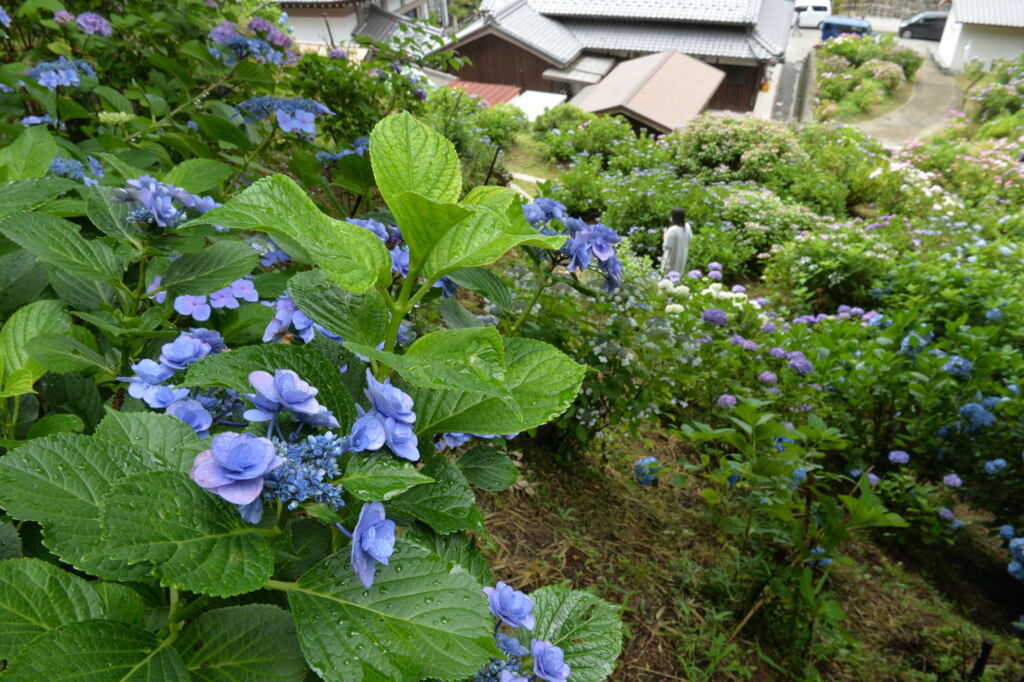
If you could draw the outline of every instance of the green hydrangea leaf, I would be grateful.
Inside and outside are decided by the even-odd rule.
[[[101,599],[87,581],[52,564],[38,559],[17,558],[0,561],[0,660],[15,658],[20,650],[38,635],[67,624],[104,617]]]
[[[587,592],[556,586],[548,586],[532,592],[530,596],[534,602],[535,628],[531,631],[518,630],[517,635],[521,642],[528,643],[533,639],[546,640],[561,648],[571,669],[570,680],[582,682],[600,682],[611,676],[622,648],[623,628],[620,615],[620,607]]]
[[[248,680],[264,682],[300,682],[305,679],[307,667],[297,639],[295,626],[288,614],[276,606],[265,604],[250,604],[241,606],[230,606],[205,612],[188,625],[174,644],[194,681],[211,682],[236,682]]]
[[[191,427],[171,415],[148,412],[124,412],[107,408],[106,416],[96,429],[95,437],[132,447],[136,450],[152,454],[164,464],[163,468],[187,473],[191,469],[195,456],[207,448],[207,443],[199,438]]]
[[[82,186],[78,183],[64,178],[34,178],[15,182],[0,184],[0,220],[16,213],[35,209],[43,205],[53,198],[63,193]]]
[[[450,533],[462,530],[483,530],[483,519],[475,501],[475,496],[468,482],[460,470],[445,457],[434,456],[420,472],[434,479],[434,483],[418,486],[390,501],[388,508],[423,521],[435,530],[442,533]]]
[[[112,249],[105,243],[96,239],[86,239],[80,235],[78,225],[58,217],[42,213],[21,213],[9,217],[0,224],[0,233],[26,250],[38,259],[70,274],[96,281],[121,280],[122,266]]]
[[[210,159],[199,158],[186,160],[169,171],[163,178],[163,182],[181,187],[187,191],[196,194],[205,194],[217,189],[219,185],[234,173],[235,169],[228,164]]]
[[[117,483],[102,499],[100,523],[110,556],[133,563],[145,562],[164,586],[174,586],[194,592],[224,597],[255,591],[273,574],[273,554],[271,548],[258,529],[242,520],[236,507],[202,488],[180,472],[152,471],[131,476]]]
[[[296,306],[312,320],[348,341],[374,347],[384,340],[390,319],[390,315],[380,294],[375,288],[360,295],[344,289],[330,281],[322,271],[312,270],[295,275],[288,283],[288,291]]]
[[[470,483],[479,488],[490,491],[503,491],[515,483],[519,476],[519,471],[515,464],[507,454],[490,446],[478,445],[465,452],[457,461],[457,465]]]
[[[449,563],[453,568],[458,567],[471,575],[482,585],[492,585],[495,581],[489,565],[470,536],[463,532],[446,534],[438,533],[420,522],[408,528],[402,540],[423,548]]]
[[[90,620],[62,626],[60,630],[52,630],[34,639],[11,664],[4,677],[5,682],[38,682],[42,680],[74,680],[78,682],[156,682],[189,682],[190,678],[181,657],[174,648],[164,645],[153,633],[122,623],[104,620]]]
[[[399,539],[388,566],[379,566],[372,589],[366,590],[352,571],[348,549],[334,554],[308,571],[297,583],[287,584],[290,607],[297,626],[300,644],[311,667],[327,682],[387,682],[433,678],[450,681],[470,677],[496,653],[492,635],[493,625],[481,587],[468,573],[453,569],[447,562]]]
[[[345,470],[345,474],[341,481],[347,492],[358,499],[366,501],[386,501],[416,486],[434,482],[432,478],[417,471],[411,463],[398,460],[387,454],[378,454],[362,455],[356,454],[350,458]]]
[[[12,143],[0,150],[0,180],[14,181],[45,176],[57,154],[57,143],[45,126],[26,127]]]
[[[257,263],[259,255],[250,246],[239,241],[221,240],[198,252],[182,255],[170,263],[162,281],[162,288],[172,294],[205,295],[223,288],[232,282],[250,273]]]
[[[462,179],[460,161],[452,143],[410,114],[404,112],[386,117],[377,123],[370,135],[371,160],[376,183],[381,194],[390,205],[393,198],[405,192],[415,192],[439,202],[456,202],[460,196]]]

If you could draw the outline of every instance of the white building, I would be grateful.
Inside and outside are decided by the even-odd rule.
[[[1014,57],[1024,51],[1024,0],[955,0],[935,56],[943,67],[960,72],[966,63],[977,58],[989,64],[993,59]]]
[[[447,20],[446,3],[442,0],[277,0],[278,6],[289,15],[288,23],[295,28],[291,36],[296,42],[306,45],[345,45],[350,44],[354,30],[366,18],[369,7],[375,7],[411,19],[425,19],[433,16],[443,24]]]

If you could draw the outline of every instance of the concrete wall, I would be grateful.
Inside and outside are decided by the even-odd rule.
[[[343,45],[349,42],[352,34],[358,23],[358,18],[354,8],[320,10],[294,9],[289,11],[289,24],[293,25],[295,29],[291,36],[295,40],[302,43],[328,43],[328,33],[323,15],[326,14],[335,45]]]
[[[940,43],[937,56],[941,65],[955,71],[961,71],[967,61],[979,59],[989,63],[994,59],[1014,57],[1024,51],[1024,28],[1017,28],[985,26],[953,22],[951,16]]]

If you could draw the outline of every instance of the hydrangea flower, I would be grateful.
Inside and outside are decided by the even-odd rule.
[[[564,661],[564,653],[560,648],[546,641],[533,639],[531,643],[531,652],[534,659],[534,673],[537,677],[546,682],[565,682],[571,674],[571,668]]]
[[[976,431],[994,424],[996,420],[995,415],[990,412],[984,405],[974,402],[964,404],[957,413],[968,422],[968,429],[971,431]]]
[[[944,371],[957,378],[965,379],[969,378],[973,368],[973,363],[969,360],[960,356],[953,355],[947,363],[943,367]]]
[[[333,111],[321,103],[305,98],[280,98],[268,96],[259,96],[238,104],[239,108],[246,112],[251,120],[265,120],[272,114],[276,117],[279,126],[283,132],[299,132],[310,137],[315,135],[315,116],[320,115],[334,115]]]
[[[11,23],[11,19],[6,10],[2,7],[0,7],[0,25],[6,28],[10,27]]]
[[[353,569],[366,589],[372,587],[376,563],[387,565],[395,547],[395,522],[385,518],[385,507],[381,502],[364,503],[352,536],[351,558]]]
[[[888,458],[891,463],[896,464],[908,464],[911,458],[907,452],[900,450],[894,450],[889,453]]]
[[[211,345],[191,333],[185,332],[172,342],[161,347],[160,363],[165,366],[174,370],[180,370],[210,354],[213,350]]]
[[[265,474],[284,463],[284,459],[275,454],[275,448],[268,439],[248,434],[226,432],[215,436],[209,449],[196,456],[190,476],[197,484],[233,504],[246,505],[257,499],[263,488]]]
[[[210,294],[209,299],[210,307],[217,309],[236,309],[240,306],[239,299],[249,302],[255,303],[259,300],[259,296],[251,280],[243,278],[233,282],[227,286]]]
[[[212,416],[199,401],[188,399],[180,399],[166,407],[166,413],[177,418],[181,421],[194,429],[200,438],[206,438],[209,434],[209,429],[212,424]]]
[[[25,75],[34,79],[41,85],[53,90],[60,86],[80,86],[80,76],[85,75],[91,77],[95,77],[95,72],[87,62],[79,60],[72,61],[61,55],[57,60],[49,62],[42,62],[25,71]]]
[[[947,508],[942,508],[938,510],[938,516],[943,519],[948,521],[952,521],[955,517],[953,511]]]
[[[760,373],[757,377],[758,381],[764,384],[769,385],[775,384],[777,381],[777,374],[767,370]]]
[[[52,125],[58,122],[53,117],[48,114],[45,114],[41,116],[34,116],[32,115],[23,117],[19,121],[20,124],[25,127],[29,127],[35,125]],[[51,164],[51,171],[53,170],[53,166]]]
[[[60,10],[55,13],[53,18],[55,22],[61,25],[67,24],[75,21],[74,15],[66,10]]]
[[[716,326],[723,327],[728,324],[728,315],[723,310],[713,308],[705,311],[702,315],[702,320],[708,323]]]
[[[293,445],[281,442],[275,443],[278,455],[284,459],[284,464],[265,475],[263,497],[269,501],[276,500],[285,503],[288,509],[294,509],[304,502],[315,502],[336,510],[344,505],[341,486],[333,484],[332,480],[342,476],[337,460],[344,451],[344,441],[330,432],[320,435],[311,435]]]
[[[1016,532],[1013,526],[1008,524],[1000,526],[999,533],[1000,537],[1005,541],[1009,542],[1011,540],[1015,538]]]
[[[996,475],[1007,467],[1007,463],[1005,459],[1001,458],[998,458],[991,460],[984,463],[984,470],[989,475]]]
[[[737,405],[737,400],[735,396],[726,393],[719,396],[716,401],[717,405],[721,407],[727,408],[731,408]]]
[[[498,581],[495,587],[485,586],[483,590],[487,597],[490,610],[493,615],[505,624],[513,628],[520,627],[531,631],[535,626],[535,620],[533,613],[534,604],[532,599],[523,592],[515,590],[504,582]]]
[[[960,487],[964,484],[962,480],[956,473],[952,473],[944,476],[942,480],[944,485],[948,487]]]
[[[293,370],[279,369],[272,375],[265,371],[259,370],[249,373],[249,382],[256,389],[256,393],[244,395],[256,406],[243,414],[244,418],[255,423],[273,420],[280,411],[284,410],[300,416],[315,417],[324,409],[315,398],[319,391],[301,379]]]
[[[211,313],[211,308],[205,295],[198,296],[184,295],[180,295],[175,298],[173,306],[175,311],[184,316],[189,316],[198,321],[204,321],[209,320]]]
[[[998,308],[993,308],[986,311],[985,316],[986,320],[990,322],[997,322],[1001,320],[1003,316],[1002,311]]]
[[[334,60],[339,60],[348,59],[348,53],[343,49],[338,48],[334,48],[328,52],[328,58]]]
[[[801,351],[793,351],[788,354],[788,366],[795,372],[803,376],[809,375],[814,369],[813,365]]]
[[[661,469],[661,465],[656,457],[649,456],[637,460],[634,465],[634,473],[637,480],[640,485],[649,486],[657,483],[657,472]]]
[[[529,651],[526,647],[522,645],[518,639],[500,631],[495,634],[495,642],[498,648],[504,653],[510,656],[521,657],[529,655]]]
[[[85,165],[79,161],[58,156],[54,158],[48,171],[48,175],[80,181],[89,186],[94,186],[98,184],[96,180],[85,175]]]
[[[105,18],[93,12],[83,12],[76,17],[75,21],[77,25],[82,31],[88,35],[99,35],[105,37],[111,37],[113,34],[113,28]]]
[[[121,201],[139,203],[132,216],[137,222],[151,223],[163,228],[174,227],[188,219],[187,211],[193,211],[198,214],[203,214],[214,208],[219,207],[219,203],[208,197],[201,197],[176,186],[163,183],[147,175],[125,181],[129,188],[119,190],[115,198]]]

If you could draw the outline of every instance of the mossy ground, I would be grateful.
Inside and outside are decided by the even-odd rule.
[[[482,543],[497,576],[526,591],[559,582],[591,590],[623,607],[627,629],[622,656],[613,681],[692,680],[965,680],[985,637],[996,643],[984,680],[1018,680],[1024,672],[1024,648],[1008,626],[1013,615],[998,577],[998,551],[978,552],[978,545],[991,544],[984,532],[967,532],[956,547],[900,555],[862,538],[843,547],[845,558],[835,569],[829,589],[848,615],[839,630],[821,633],[813,672],[785,651],[786,627],[769,606],[757,613],[731,643],[729,638],[745,613],[724,613],[707,597],[709,576],[723,576],[734,553],[728,537],[715,527],[698,492],[704,484],[696,473],[679,486],[640,487],[633,481],[631,466],[636,457],[651,454],[677,472],[696,461],[696,455],[670,434],[655,429],[644,442],[620,440],[603,456],[588,453],[567,463],[535,441],[519,442],[522,478],[511,491],[480,496],[489,535]]]

